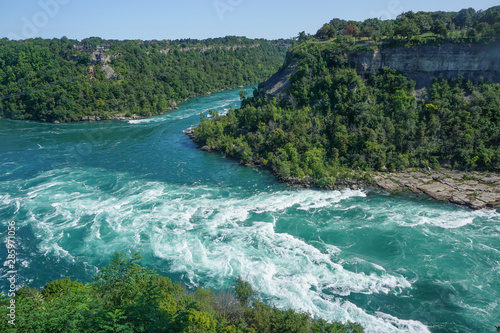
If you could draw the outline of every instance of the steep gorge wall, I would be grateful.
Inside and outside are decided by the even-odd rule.
[[[416,82],[416,89],[428,88],[435,77],[449,78],[461,75],[473,81],[484,78],[490,81],[500,83],[500,42],[486,44],[445,44],[437,46],[389,47],[368,51],[353,52],[349,55],[349,59],[360,75],[364,76],[383,67],[389,67],[399,70]],[[299,63],[293,56],[293,53],[289,53],[282,69],[260,85],[259,90],[262,96],[282,98],[288,99],[287,89],[290,85],[290,77],[297,72]]]
[[[384,67],[394,68],[406,74],[411,79],[417,81],[417,88],[428,87],[434,77],[441,77],[448,78],[461,75],[476,82],[482,77],[494,82],[500,82],[500,42],[488,44],[447,44],[435,46],[393,47],[379,49],[371,51],[363,51],[351,54],[350,58],[359,74],[364,75]]]

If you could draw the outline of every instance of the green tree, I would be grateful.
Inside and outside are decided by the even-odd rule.
[[[299,33],[298,38],[298,42],[301,43],[306,42],[307,40],[307,36],[305,32],[306,31],[303,31]]]
[[[254,293],[249,283],[245,281],[242,280],[239,276],[235,283],[235,288],[237,295],[237,297],[239,301],[242,305],[247,306],[250,300],[250,299]]]
[[[336,37],[337,33],[337,32],[334,27],[328,24],[324,24],[317,32],[316,35],[317,38],[321,40],[328,40],[333,38]]]
[[[420,34],[420,30],[417,24],[413,21],[407,19],[402,21],[398,27],[396,29],[394,34],[399,35],[405,38],[410,39],[414,36]]]
[[[446,24],[442,23],[438,23],[434,25],[431,31],[436,34],[444,36],[448,35],[447,34],[447,29]]]

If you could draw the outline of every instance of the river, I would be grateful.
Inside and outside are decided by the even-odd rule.
[[[500,321],[500,209],[474,211],[414,194],[391,195],[374,189],[331,191],[291,188],[280,183],[265,169],[244,167],[222,155],[199,150],[182,131],[199,123],[200,113],[214,109],[220,112],[239,105],[239,88],[189,100],[165,115],[125,122],[113,121],[108,122],[51,124],[0,119],[0,236],[5,243],[8,223],[14,221],[17,226],[19,283],[39,288],[51,280],[67,277],[90,283],[98,267],[106,266],[114,251],[128,253],[140,251],[144,258],[141,263],[191,287],[203,286],[217,290],[230,288],[238,276],[251,283],[259,298],[271,305],[305,311],[328,320],[360,322],[368,332],[493,332]],[[2,291],[7,291],[6,265],[0,269]],[[1,261],[7,260],[6,246],[0,248]]]

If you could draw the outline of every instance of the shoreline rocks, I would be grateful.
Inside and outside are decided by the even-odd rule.
[[[377,186],[389,192],[405,190],[410,190],[416,193],[423,193],[437,200],[444,201],[448,201],[454,204],[465,206],[475,210],[500,205],[500,175],[496,173],[467,172],[454,170],[443,169],[443,170],[410,171],[394,173],[376,173],[373,178]]]

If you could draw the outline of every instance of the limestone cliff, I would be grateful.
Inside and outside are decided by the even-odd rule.
[[[259,85],[259,90],[263,95],[273,97],[282,98],[286,98],[286,93],[287,89],[290,85],[290,77],[297,72],[298,68],[298,60],[292,60],[293,54],[289,52],[285,60],[283,67],[276,73],[267,80]]]
[[[448,78],[461,75],[474,81],[484,78],[493,82],[500,82],[500,42],[486,44],[445,44],[436,46],[382,47],[374,50],[351,52],[348,55],[350,61],[360,75],[364,76],[383,67],[388,67],[396,69],[404,73],[411,79],[416,81],[416,89],[429,87],[432,80],[436,77]],[[289,54],[282,69],[259,87],[261,94],[271,97],[286,98],[286,89],[290,84],[289,77],[298,71],[298,62],[294,59],[293,54]]]
[[[429,86],[434,77],[441,77],[448,78],[460,75],[475,81],[482,77],[493,82],[500,82],[500,43],[493,43],[489,44],[447,44],[436,46],[422,46],[385,48],[369,51],[364,51],[350,54],[350,58],[360,76],[385,67],[394,68],[406,74],[417,83],[417,88]]]

